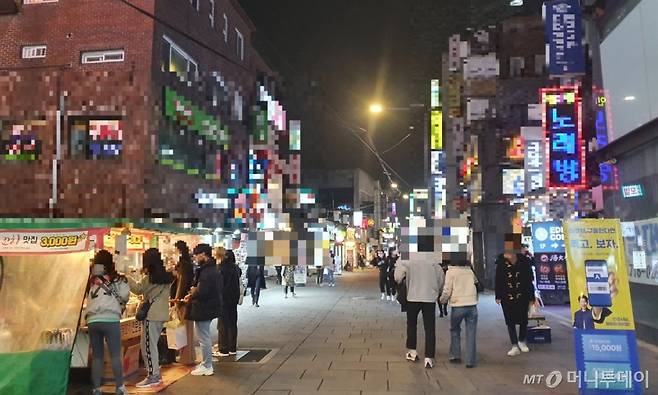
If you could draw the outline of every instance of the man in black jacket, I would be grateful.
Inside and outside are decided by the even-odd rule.
[[[227,250],[223,261],[219,264],[219,288],[221,305],[220,318],[218,327],[219,339],[219,356],[224,357],[237,354],[237,308],[240,297],[240,288],[241,270],[236,264],[236,260],[233,251]]]
[[[216,264],[212,256],[212,248],[207,244],[198,244],[193,251],[193,257],[200,266],[196,274],[193,285],[189,293],[184,300],[188,305],[186,312],[186,319],[194,321],[197,335],[201,348],[203,360],[190,374],[197,376],[208,376],[214,374],[212,362],[212,345],[210,335],[210,326],[212,319],[218,317],[221,303],[218,282],[218,273]]]

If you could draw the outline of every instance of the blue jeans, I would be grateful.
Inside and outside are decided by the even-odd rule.
[[[202,360],[201,365],[209,369],[213,367],[212,362],[212,345],[210,333],[210,327],[211,321],[195,321],[195,327],[197,335],[201,348],[202,356]]]
[[[334,273],[335,272],[331,269],[328,269],[327,280],[328,283],[331,284],[335,284]]]
[[[451,322],[450,329],[451,335],[450,354],[450,358],[457,358],[461,359],[461,322],[465,320],[466,340],[466,364],[474,367],[476,360],[476,332],[478,313],[476,304],[475,306],[451,307]]]

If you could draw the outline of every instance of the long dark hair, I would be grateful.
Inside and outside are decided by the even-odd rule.
[[[173,275],[166,271],[160,252],[157,248],[148,248],[143,255],[143,267],[148,275],[150,284],[169,284],[173,282]]]
[[[114,281],[118,279],[125,279],[124,276],[117,272],[113,258],[112,254],[108,251],[104,249],[100,249],[95,255],[92,261],[92,264],[97,265],[102,265],[104,269],[104,273],[110,277],[110,281]]]
[[[231,265],[235,265],[236,263],[236,259],[233,251],[231,250],[227,250],[225,253],[225,255],[223,260],[221,263],[222,265],[226,264]]]
[[[175,246],[181,254],[179,261],[176,265],[176,270],[179,275],[187,275],[192,276],[194,271],[193,267],[192,258],[188,245],[182,240],[178,240],[175,244]]]

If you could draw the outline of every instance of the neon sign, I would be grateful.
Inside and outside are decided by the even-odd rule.
[[[548,143],[547,148],[547,184],[550,189],[561,189],[578,190],[586,188],[585,165],[585,151],[583,147],[582,130],[582,100],[578,87],[560,87],[558,88],[545,88],[541,90],[543,109],[543,129]]]
[[[431,110],[431,117],[430,150],[442,150],[443,146],[442,136],[443,137],[442,111],[438,110]]]

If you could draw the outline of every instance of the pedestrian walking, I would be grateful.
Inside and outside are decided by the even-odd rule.
[[[209,376],[214,374],[212,362],[212,344],[210,334],[210,327],[211,321],[219,316],[220,304],[220,294],[218,284],[218,271],[214,258],[212,258],[212,248],[207,244],[198,244],[193,251],[193,256],[199,267],[196,273],[194,282],[189,294],[184,299],[188,306],[186,310],[188,320],[194,321],[198,339],[201,347],[202,359],[201,363],[190,373],[195,376]]]
[[[399,256],[397,251],[395,247],[390,247],[388,251],[388,255],[386,259],[387,271],[387,278],[389,290],[391,295],[390,299],[391,301],[395,300],[396,293],[397,289],[397,284],[395,281],[394,275],[396,266]]]
[[[280,265],[276,265],[278,266],[275,266],[277,281],[277,285],[282,285],[282,266]]]
[[[335,281],[334,274],[336,262],[335,255],[333,251],[332,251],[330,255],[331,255],[331,262],[329,266],[324,268],[327,274],[327,280],[328,286],[333,287],[335,287]]]
[[[296,297],[295,288],[295,280],[294,275],[295,265],[289,265],[284,268],[283,278],[284,282],[284,286],[285,298],[288,298],[288,289],[290,289],[293,297]]]
[[[439,302],[439,304],[440,318],[447,317],[448,315],[447,306],[447,302]],[[449,266],[447,261],[444,261],[440,264],[445,275],[447,273],[448,267]]]
[[[219,356],[223,357],[237,354],[237,339],[238,329],[237,324],[238,316],[237,309],[240,297],[240,292],[241,270],[236,264],[236,260],[233,251],[225,251],[224,259],[219,266],[220,313],[218,333],[219,335]]]
[[[315,264],[316,276],[316,284],[322,286],[323,284],[324,267],[322,261],[318,261],[320,262]]]
[[[177,315],[182,324],[186,327],[187,345],[179,350],[179,363],[186,365],[191,365],[195,363],[194,330],[194,323],[186,319],[186,305],[182,300],[189,292],[194,279],[194,269],[191,256],[188,245],[183,240],[178,240],[174,245],[179,253],[179,260],[175,267],[174,275],[176,276],[175,287],[173,287],[174,293],[173,300]]]
[[[392,300],[392,297],[390,289],[390,285],[388,281],[388,264],[385,258],[384,251],[378,250],[370,265],[377,267],[379,270],[379,284],[381,295],[381,300]]]
[[[449,363],[461,363],[461,323],[465,320],[466,342],[466,368],[473,368],[476,364],[476,335],[478,315],[477,305],[478,297],[476,285],[478,281],[470,264],[467,260],[460,260],[453,262],[449,262],[449,266],[446,272],[444,288],[440,298],[440,303],[446,305],[449,301],[451,306],[450,327],[451,338]]]
[[[139,388],[149,388],[163,385],[158,348],[158,342],[165,322],[169,320],[169,291],[174,280],[173,274],[166,271],[160,252],[155,248],[148,248],[142,256],[142,272],[144,276],[138,281],[132,277],[128,276],[128,283],[132,292],[138,295],[143,295],[143,303],[150,304],[144,320],[141,338],[141,354],[147,368],[147,377],[135,385]]]
[[[92,395],[102,395],[101,380],[104,368],[104,351],[106,342],[110,354],[112,370],[116,387],[116,394],[123,395],[128,394],[124,382],[123,369],[121,353],[121,337],[120,322],[125,305],[129,298],[130,291],[127,278],[116,271],[111,253],[106,250],[99,250],[93,258],[88,288],[86,310],[86,317],[92,354],[91,363],[91,376],[93,387]]]
[[[444,281],[444,274],[440,266],[434,262],[423,260],[400,261],[396,266],[395,273],[395,280],[399,283],[406,280],[407,294],[407,338],[406,345],[408,349],[406,359],[413,362],[418,361],[417,344],[417,324],[418,314],[422,311],[425,336],[425,354],[424,367],[429,368],[434,367],[435,363],[436,342],[435,327],[436,322],[435,317],[436,303],[442,292]]]
[[[259,307],[259,300],[261,289],[266,289],[266,286],[264,272],[264,265],[254,264],[256,265],[249,265],[247,269],[247,287],[251,289],[252,306]]]
[[[517,252],[519,248],[509,246],[513,242],[506,241],[505,253],[499,255],[495,263],[496,267],[495,292],[496,303],[501,304],[512,348],[508,352],[509,357],[530,351],[525,341],[527,332],[529,307],[535,303],[534,287],[532,281],[533,277],[530,260],[522,254]],[[517,336],[516,325],[519,325],[519,331]]]

